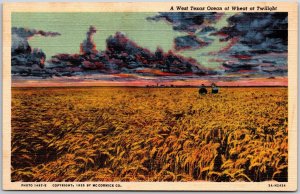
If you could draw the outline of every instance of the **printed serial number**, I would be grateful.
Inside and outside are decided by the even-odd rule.
[[[277,184],[268,184],[268,187],[286,187],[286,184],[279,184],[275,183]]]

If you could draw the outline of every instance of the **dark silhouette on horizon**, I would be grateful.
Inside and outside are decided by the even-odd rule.
[[[207,90],[204,84],[202,84],[199,90],[199,94],[202,95],[203,95],[207,94]]]
[[[215,83],[213,83],[211,84],[212,90],[212,94],[217,94],[219,92],[219,88],[217,87]]]

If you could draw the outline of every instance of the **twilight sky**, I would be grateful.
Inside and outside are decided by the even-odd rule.
[[[31,81],[41,79],[51,81],[87,82],[91,81],[106,82],[140,82],[144,84],[148,81],[156,82],[157,80],[169,83],[183,81],[187,84],[201,80],[213,80],[217,82],[231,82],[257,79],[261,81],[263,79],[278,85],[278,79],[283,80],[285,86],[287,75],[287,13],[215,13],[211,12],[191,13],[130,13],[112,13],[12,13],[12,67],[13,81],[24,80]],[[163,57],[158,57],[160,52]]]

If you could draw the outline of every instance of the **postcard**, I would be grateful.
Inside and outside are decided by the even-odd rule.
[[[297,3],[257,2],[206,3],[202,2],[76,3],[3,3],[3,190],[104,190],[161,191],[295,191],[297,187],[297,80],[298,16]]]

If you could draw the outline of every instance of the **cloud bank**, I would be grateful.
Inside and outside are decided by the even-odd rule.
[[[47,32],[40,30],[12,27],[12,39],[11,54],[11,58],[12,74],[24,76],[35,76],[48,77],[52,75],[52,72],[44,68],[45,65],[46,55],[43,51],[37,48],[32,49],[28,42],[29,38],[40,35],[45,37],[49,36],[51,37],[61,35],[57,32]]]
[[[272,13],[261,13],[239,13],[228,18],[228,26],[224,27],[213,34],[220,36],[220,41],[224,41],[229,42],[229,46],[218,53],[220,57],[225,58],[227,62],[222,64],[225,67],[226,71],[233,72],[245,72],[250,70],[256,74],[267,75],[272,75],[287,76],[287,58],[288,28],[287,13],[276,12]]]
[[[113,36],[108,37],[106,41],[106,50],[97,52],[95,43],[93,42],[92,35],[97,32],[95,27],[91,26],[87,34],[87,39],[80,45],[81,51],[79,54],[59,54],[52,57],[48,62],[48,69],[50,69],[54,72],[56,76],[67,76],[91,74],[96,74],[100,73],[105,74],[135,74],[149,76],[165,76],[188,75],[203,76],[216,74],[216,72],[204,67],[195,60],[190,58],[186,58],[176,54],[171,51],[165,52],[159,48],[154,52],[148,50],[139,46],[133,41],[128,38],[125,34],[118,32]]]
[[[160,12],[158,15],[151,17],[146,18],[150,21],[165,21],[173,26],[173,30],[187,33],[187,36],[179,36],[174,39],[174,46],[175,50],[193,50],[201,48],[209,45],[213,41],[209,37],[210,33],[216,29],[210,26],[220,20],[224,13],[212,12]]]
[[[157,21],[164,20],[171,24],[172,25],[174,30],[179,31],[191,33],[195,33],[198,30],[200,30],[205,27],[213,23],[215,23],[222,17],[223,13],[215,12],[160,12],[158,15],[151,17],[146,18],[149,20]]]

